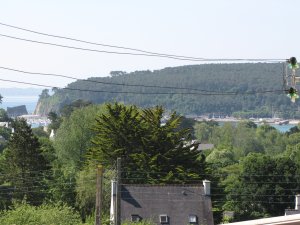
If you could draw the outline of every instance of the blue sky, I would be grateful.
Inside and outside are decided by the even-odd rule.
[[[206,0],[153,0],[149,1],[133,0],[111,0],[107,1],[97,0],[25,0],[10,0],[1,2],[0,13],[0,22],[48,33],[102,43],[136,48],[158,52],[208,58],[288,58],[292,56],[299,56],[300,48],[298,43],[300,36],[298,26],[300,1],[292,0],[219,0],[212,1]],[[26,70],[36,72],[58,73],[83,78],[94,76],[107,76],[111,70],[123,70],[129,72],[137,70],[151,70],[196,63],[159,58],[130,56],[123,56],[77,51],[23,42],[0,37],[0,66]],[[62,87],[72,81],[64,79],[58,79],[24,75],[0,70],[0,76],[4,79],[12,79]],[[10,35],[25,38],[83,47],[96,48],[100,50],[116,50],[101,47],[91,46],[41,36],[15,30],[0,26],[0,34]],[[0,82],[0,87],[14,87],[19,85]]]

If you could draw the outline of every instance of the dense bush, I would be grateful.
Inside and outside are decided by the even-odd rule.
[[[37,207],[29,205],[25,203],[20,204],[16,204],[11,210],[3,211],[0,215],[0,224],[3,225],[77,225],[81,224],[81,220],[79,214],[75,213],[73,209],[65,205],[49,205],[45,204]]]

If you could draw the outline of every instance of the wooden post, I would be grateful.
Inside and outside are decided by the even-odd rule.
[[[117,158],[117,185],[116,202],[116,224],[114,225],[121,225],[121,158]]]
[[[102,203],[102,187],[103,173],[103,169],[102,165],[98,165],[97,167],[96,174],[96,197],[95,214],[95,225],[101,225],[101,221]]]

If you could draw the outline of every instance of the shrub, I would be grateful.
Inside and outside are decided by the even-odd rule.
[[[45,204],[37,207],[29,205],[25,203],[20,204],[16,204],[9,210],[3,211],[0,215],[0,224],[3,225],[42,225],[40,224],[47,225],[81,225],[81,220],[79,214],[75,212],[72,208],[65,205],[59,205],[57,204],[53,205]]]

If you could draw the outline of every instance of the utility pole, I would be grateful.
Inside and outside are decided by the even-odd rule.
[[[121,225],[121,158],[117,158],[117,185],[116,202],[116,224],[114,225]]]
[[[102,165],[98,165],[96,171],[96,197],[95,214],[95,225],[101,225],[101,221],[102,203],[102,187],[103,173],[103,169]]]

